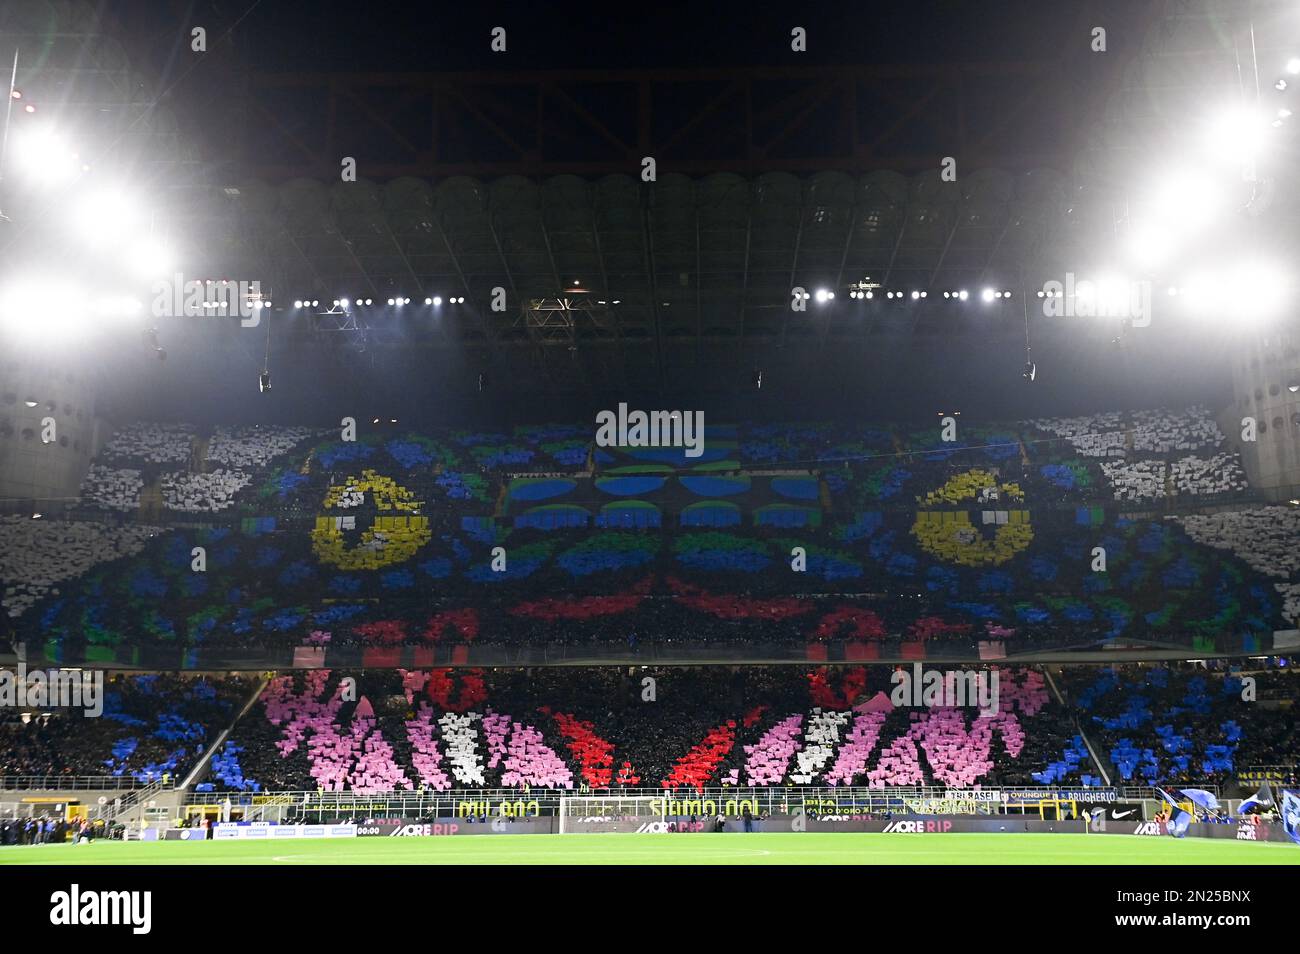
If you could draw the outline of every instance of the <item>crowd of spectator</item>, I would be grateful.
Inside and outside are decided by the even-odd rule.
[[[157,527],[118,527],[101,524],[31,519],[27,516],[0,516],[0,580],[5,583],[0,602],[6,616],[17,618],[47,595],[57,592],[60,583],[77,578],[95,566],[139,553],[146,541],[158,533]]]
[[[298,674],[274,685],[231,735],[227,754],[207,784],[218,790],[313,790],[319,787],[365,791],[483,787],[648,788],[712,785],[885,785],[898,776],[893,754],[901,743],[911,750],[905,784],[948,784],[967,747],[979,753],[972,772],[978,784],[1029,784],[1038,759],[1061,746],[1060,732],[1073,726],[1068,715],[1050,700],[1037,673],[1003,668],[1001,710],[996,719],[982,724],[977,708],[893,707],[892,667],[708,667],[356,672]],[[375,766],[374,753],[382,752],[383,768]]]
[[[175,780],[193,765],[251,694],[256,682],[244,676],[206,677],[174,674],[114,675],[105,680],[103,713],[94,715],[80,709],[7,710],[0,724],[0,777],[26,777],[48,779],[48,787],[57,787],[58,780],[84,776],[115,776],[144,781]]]
[[[1286,526],[1259,537],[1250,510],[1182,516],[1186,537],[1170,524],[1095,506],[1117,498],[1142,506],[1161,499],[1214,500],[1246,491],[1238,463],[1207,411],[1195,407],[960,429],[953,443],[933,431],[822,425],[746,425],[722,430],[713,468],[799,464],[814,473],[807,502],[778,511],[808,517],[805,526],[769,526],[759,520],[759,490],[731,495],[745,524],[714,531],[670,514],[636,531],[539,524],[511,497],[513,467],[548,467],[562,475],[583,467],[626,464],[614,451],[589,446],[580,427],[366,436],[352,443],[308,428],[136,425],[116,434],[87,477],[86,496],[126,514],[148,497],[148,511],[203,519],[211,529],[163,528],[151,543],[136,525],[62,522],[56,547],[28,546],[43,530],[0,538],[0,572],[5,610],[29,645],[55,644],[89,660],[119,659],[126,647],[228,649],[428,644],[444,637],[443,617],[477,620],[445,638],[488,645],[626,646],[631,657],[647,643],[699,646],[882,640],[974,645],[1086,646],[1121,637],[1191,640],[1269,633],[1300,612],[1295,560],[1270,556],[1285,547]],[[1107,576],[1097,573],[1090,554],[1099,542],[1106,550]],[[1239,556],[1271,580],[1266,588],[1234,563]],[[807,552],[807,566],[793,572],[794,547]],[[208,556],[204,570],[194,570],[195,547]],[[1120,439],[1101,453],[1094,437]]]
[[[565,669],[314,674],[295,677],[275,702],[257,706],[233,733],[240,771],[215,779],[216,787],[311,790],[319,786],[319,752],[310,740],[328,724],[334,739],[346,738],[359,710],[365,710],[364,734],[355,736],[354,761],[381,741],[392,765],[380,792],[394,787],[493,787],[524,763],[491,756],[511,752],[508,735],[490,739],[494,718],[528,733],[530,756],[558,754],[571,771],[573,787],[650,787],[711,784],[953,784],[943,747],[957,731],[956,751],[979,751],[977,785],[1041,785],[1038,775],[1085,731],[1115,785],[1212,783],[1227,789],[1239,767],[1297,763],[1300,739],[1288,712],[1300,698],[1300,679],[1286,669],[1256,673],[1258,704],[1238,704],[1239,676],[1186,665],[1114,667],[1062,667],[1054,672],[1068,694],[1067,706],[1056,705],[1041,687],[1025,695],[1026,671],[1003,667],[1003,713],[1016,721],[981,737],[978,712],[896,708],[882,701],[892,693],[892,667],[757,667]],[[1101,775],[1087,756],[1052,782],[1063,785],[1101,784]],[[844,759],[853,738],[846,731],[853,719],[865,719],[870,735],[859,759]],[[375,776],[355,777],[332,761],[331,787],[365,789]],[[769,750],[766,774],[754,768],[755,751]],[[419,710],[431,707],[423,734],[413,731]],[[924,724],[942,715],[948,720],[935,736]],[[1117,764],[1135,746],[1139,765]],[[343,696],[344,680],[353,680],[350,701]],[[340,757],[336,741],[328,748],[331,760]]]
[[[1239,665],[1172,664],[1051,667],[1066,704],[1057,703],[1041,671],[1002,665],[997,713],[982,712],[974,697],[933,707],[896,694],[895,666],[550,667],[527,669],[304,671],[275,676],[243,719],[235,720],[254,683],[240,676],[118,675],[109,679],[107,709],[98,719],[71,712],[17,712],[0,724],[0,778],[36,777],[51,789],[75,776],[124,776],[143,781],[178,782],[219,734],[234,723],[230,736],[214,756],[198,791],[439,790],[492,787],[649,788],[713,785],[936,785],[954,787],[1100,784],[1101,774],[1078,739],[1085,733],[1113,785],[1232,784],[1238,771],[1256,766],[1295,766],[1300,759],[1300,733],[1290,716],[1300,698],[1300,675],[1285,667],[1243,671]]]
[[[1237,666],[1208,668],[1195,662],[1121,667],[1063,667],[1060,674],[1063,691],[1099,754],[1105,759],[1114,779],[1120,784],[1184,784],[1207,782],[1223,786],[1231,783],[1237,770],[1250,765],[1295,764],[1300,760],[1300,736],[1291,713],[1300,701],[1300,674],[1287,667],[1244,672]]]

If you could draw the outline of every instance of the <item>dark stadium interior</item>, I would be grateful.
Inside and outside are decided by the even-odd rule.
[[[860,839],[953,829],[973,839],[1113,833],[1300,844],[1300,281],[1299,9],[1289,0],[826,3],[773,12],[753,3],[471,6],[208,0],[9,0],[0,11],[0,65],[10,86],[0,157],[0,865],[49,843],[316,838],[494,833],[538,843],[542,834],[803,833]],[[1289,846],[1236,845],[1265,859]]]

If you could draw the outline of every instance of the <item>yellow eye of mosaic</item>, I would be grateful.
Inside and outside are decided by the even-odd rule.
[[[347,570],[370,570],[401,563],[413,557],[432,537],[427,517],[417,513],[423,504],[409,490],[387,477],[366,469],[360,478],[349,478],[342,483],[331,486],[324,500],[324,509],[347,509],[361,505],[368,495],[377,511],[369,528],[362,530],[355,545],[349,545],[349,533],[356,529],[354,516],[319,515],[311,534],[313,549],[320,561]]]
[[[923,549],[948,562],[969,566],[1000,565],[1029,547],[1033,537],[1029,511],[1022,508],[1012,509],[1008,504],[1023,504],[1024,495],[1018,484],[1011,482],[999,484],[995,475],[987,471],[974,469],[952,477],[941,487],[918,500],[919,507],[912,530],[913,535]],[[957,510],[943,505],[963,505],[976,507],[976,515],[967,509]]]

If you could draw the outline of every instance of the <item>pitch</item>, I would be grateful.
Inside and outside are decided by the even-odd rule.
[[[513,864],[536,865],[797,865],[826,864],[917,865],[1300,865],[1300,846],[1276,843],[1242,843],[1230,840],[1151,838],[1077,834],[995,834],[967,833],[926,836],[832,833],[701,833],[685,835],[491,835],[415,838],[320,839],[271,842],[101,842],[88,845],[55,845],[0,848],[0,865],[336,865]]]

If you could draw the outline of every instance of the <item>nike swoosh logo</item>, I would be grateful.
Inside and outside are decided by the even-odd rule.
[[[1116,812],[1114,816],[1117,819],[1122,819],[1127,817],[1133,814],[1137,810],[1130,810],[1123,812]]]

